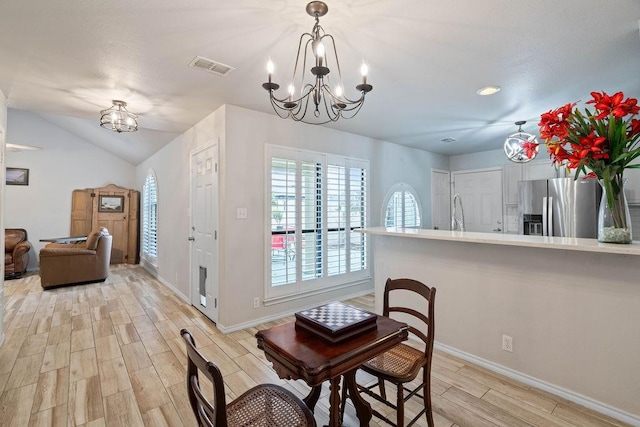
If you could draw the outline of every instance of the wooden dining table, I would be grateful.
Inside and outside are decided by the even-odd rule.
[[[372,416],[371,407],[359,394],[355,378],[358,367],[373,357],[386,351],[408,338],[408,325],[383,316],[377,316],[375,328],[337,344],[328,343],[309,330],[296,328],[295,321],[282,324],[257,332],[256,336],[259,348],[264,351],[266,357],[272,364],[279,377],[285,379],[303,379],[312,389],[304,401],[313,412],[320,395],[323,381],[330,381],[329,413],[329,427],[338,427],[340,423],[340,383],[342,377],[355,408],[361,426],[368,426]]]

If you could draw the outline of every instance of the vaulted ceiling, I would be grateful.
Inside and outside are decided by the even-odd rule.
[[[523,130],[536,133],[539,114],[569,102],[588,100],[591,91],[624,91],[627,96],[640,97],[640,2],[636,0],[510,0],[386,0],[328,0],[329,13],[319,21],[335,37],[347,94],[355,95],[360,63],[365,60],[370,68],[369,81],[374,87],[358,117],[329,125],[338,129],[448,155],[501,148],[505,136],[517,129],[513,121],[528,120]],[[29,110],[136,165],[224,103],[274,113],[261,86],[266,79],[265,63],[270,56],[277,66],[274,78],[288,84],[300,33],[310,31],[314,20],[305,13],[306,0],[233,0],[146,1],[4,0],[0,3],[0,89],[8,98],[10,108]],[[111,106],[111,99],[125,100],[138,116],[141,130],[133,134],[116,134],[98,127],[99,111]],[[236,68],[224,77],[187,67],[197,54]],[[498,85],[503,88],[497,95],[482,97],[475,92],[485,85]],[[441,142],[446,137],[455,138],[456,142]]]

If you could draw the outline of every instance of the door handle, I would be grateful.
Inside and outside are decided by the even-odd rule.
[[[495,232],[500,232],[503,230],[499,227],[495,229],[492,230]]]
[[[195,241],[195,237],[190,236],[189,238],[188,236],[188,241]]]
[[[548,216],[547,218],[548,209],[547,202],[548,204],[548,199],[547,197],[543,197],[542,212],[542,220],[543,230],[542,235],[545,236],[549,236],[548,225]]]
[[[548,211],[548,236],[554,236],[553,223],[553,197],[549,197],[549,199],[548,204],[549,202]]]

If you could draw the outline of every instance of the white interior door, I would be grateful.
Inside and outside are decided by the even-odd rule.
[[[194,306],[213,321],[217,323],[218,313],[218,251],[217,238],[218,216],[218,153],[216,144],[192,153],[191,164],[191,233],[189,239],[191,243],[191,254],[190,258],[191,270],[190,278],[191,302]]]
[[[459,194],[463,203],[465,231],[502,233],[503,229],[502,204],[502,170],[495,170],[460,172],[453,172],[453,192]]]
[[[450,171],[431,169],[431,202],[432,224],[432,229],[449,230],[451,223],[450,219],[451,215],[450,210],[451,206],[450,195]]]

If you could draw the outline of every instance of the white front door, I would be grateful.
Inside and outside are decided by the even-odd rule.
[[[451,220],[450,208],[451,204],[450,199],[450,171],[431,169],[431,192],[432,196],[431,200],[432,222],[432,229],[450,230]]]
[[[216,144],[199,150],[192,153],[191,162],[191,253],[190,257],[191,271],[190,278],[191,304],[216,323],[218,316],[218,247],[217,243],[218,209],[218,148]]]
[[[453,172],[453,194],[460,194],[464,211],[464,225],[466,231],[503,233],[502,220],[502,170],[497,170],[458,172]],[[459,208],[456,216],[461,217]]]

